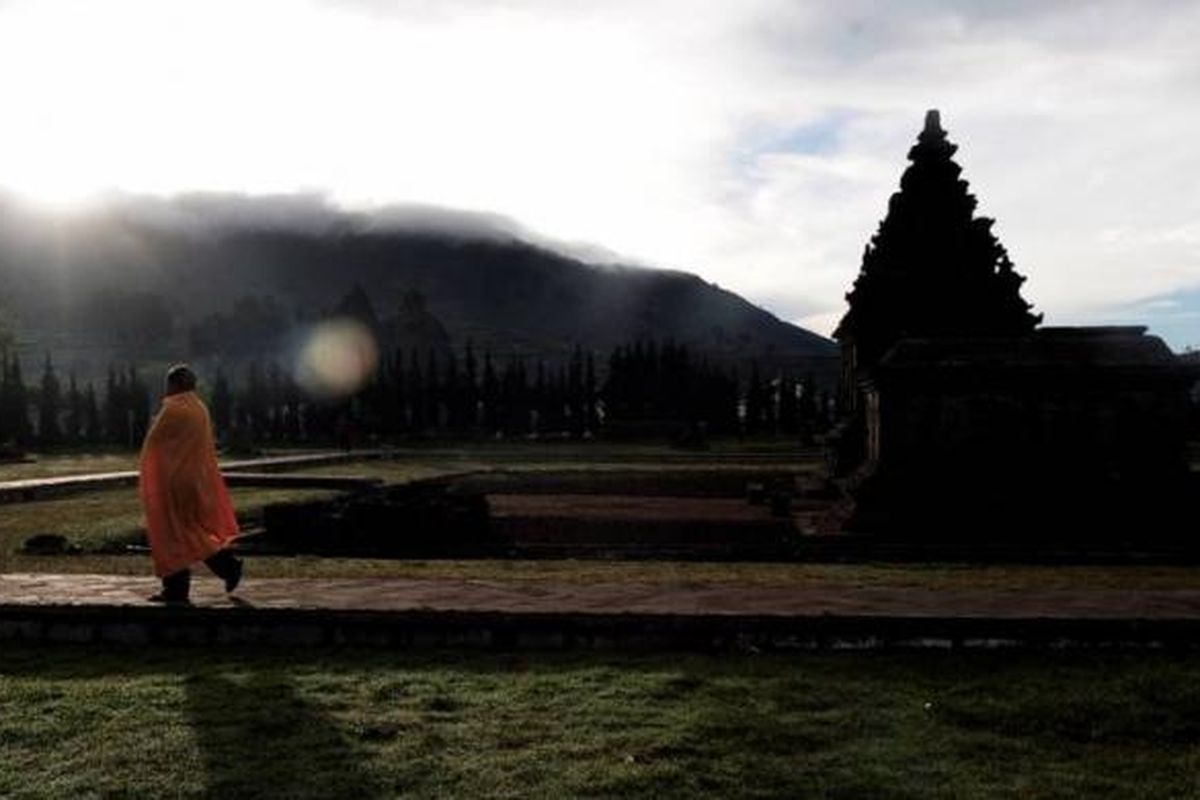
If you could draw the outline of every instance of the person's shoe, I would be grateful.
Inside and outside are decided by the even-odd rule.
[[[243,560],[235,558],[231,561],[232,564],[229,575],[225,578],[225,589],[227,593],[231,593],[237,588],[241,581],[243,573]]]
[[[191,605],[189,597],[181,597],[170,595],[165,592],[159,592],[148,597],[147,600],[154,603],[160,603],[166,605]]]

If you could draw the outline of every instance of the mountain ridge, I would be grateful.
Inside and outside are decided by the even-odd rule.
[[[523,229],[500,216],[421,207],[372,213],[343,211],[304,198],[143,200],[62,221],[36,217],[10,203],[0,204],[0,292],[19,316],[22,351],[65,349],[83,373],[96,373],[103,359],[207,358],[236,362],[250,354],[226,346],[224,352],[195,353],[197,325],[235,325],[233,314],[247,298],[267,298],[278,307],[269,312],[285,328],[301,327],[328,314],[358,285],[366,292],[381,320],[393,319],[415,291],[457,348],[468,342],[499,354],[553,359],[566,358],[576,344],[604,355],[615,346],[638,339],[671,339],[715,360],[738,364],[759,361],[766,367],[821,369],[836,353],[834,342],[790,323],[691,272],[626,263],[594,263],[555,248],[543,237],[524,238]]]

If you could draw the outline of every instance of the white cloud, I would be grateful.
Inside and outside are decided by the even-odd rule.
[[[693,270],[792,319],[830,331],[927,107],[940,107],[972,188],[1028,282],[1025,293],[1052,322],[1093,321],[1107,308],[1200,285],[1200,259],[1193,226],[1200,215],[1200,55],[1200,7],[1186,2],[849,2],[624,0],[588,5],[541,0],[422,2],[191,2],[42,0],[0,4],[0,184],[60,198],[110,186],[136,192],[203,190],[254,192],[322,191],[347,206],[418,203],[496,212],[555,239],[588,242],[655,264]]]

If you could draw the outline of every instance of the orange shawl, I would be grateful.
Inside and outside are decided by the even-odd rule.
[[[161,409],[147,434],[141,453],[139,489],[155,572],[160,577],[182,570],[228,546],[239,532],[233,506],[218,467],[211,423],[206,407],[193,391],[164,396]]]

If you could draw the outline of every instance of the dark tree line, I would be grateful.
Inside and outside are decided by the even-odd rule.
[[[831,399],[827,393],[819,393],[812,374],[799,378],[779,372],[768,376],[761,374],[757,363],[753,363],[747,381],[740,381],[736,371],[727,371],[701,359],[695,359],[686,347],[669,341],[661,344],[651,341],[616,348],[610,359],[608,376],[603,395],[607,419],[612,422],[684,423],[715,435],[745,434],[750,435],[798,434],[807,438],[827,428],[832,414]]]
[[[307,398],[287,372],[272,364],[249,363],[235,389],[225,372],[217,370],[212,396],[212,411],[217,430],[229,441],[263,443],[310,441],[356,442],[364,438],[559,437],[584,438],[625,426],[636,431],[662,433],[690,426],[712,435],[799,435],[807,439],[829,426],[832,398],[817,389],[813,376],[760,375],[756,365],[743,383],[735,373],[694,357],[684,345],[643,341],[614,349],[603,382],[599,380],[594,356],[577,347],[566,364],[552,365],[511,356],[501,361],[485,351],[480,357],[469,343],[464,350],[396,350],[383,359],[372,380],[355,397],[330,403]]]
[[[824,428],[829,415],[828,398],[818,393],[811,377],[762,376],[756,364],[744,382],[733,372],[692,356],[684,345],[643,341],[614,349],[601,382],[593,354],[577,346],[567,362],[554,365],[513,356],[498,360],[488,351],[479,355],[469,343],[465,349],[396,350],[384,358],[369,383],[351,398],[325,401],[308,396],[287,371],[274,362],[250,361],[233,375],[217,368],[206,390],[214,426],[223,441],[236,447],[309,442],[355,443],[366,439],[536,437],[587,438],[607,429],[660,433],[686,428],[716,435],[809,435]],[[81,386],[71,372],[63,383],[49,354],[45,357],[40,382],[27,387],[18,356],[0,352],[0,443],[47,446],[88,443],[136,447],[144,437],[158,400],[134,366],[110,368],[101,393],[91,382]]]
[[[369,383],[351,398],[328,402],[307,397],[288,373],[272,363],[249,362],[237,387],[221,369],[215,375],[211,401],[214,424],[221,435],[240,442],[353,441],[365,437],[392,439],[408,437],[539,436],[562,434],[583,438],[599,428],[596,372],[593,357],[577,348],[567,364],[554,368],[541,361],[531,368],[523,358],[512,356],[499,363],[488,351],[479,356],[470,344],[460,353],[448,349],[396,350],[383,359]]]
[[[740,433],[739,410],[739,384],[735,373],[728,373],[703,361],[695,361],[686,347],[669,341],[663,344],[641,341],[615,349],[609,360],[609,370],[604,390],[606,418],[619,423],[658,423],[676,422],[703,426],[710,434]]]
[[[816,435],[828,430],[835,416],[834,399],[827,391],[819,390],[812,375],[808,374],[800,378],[782,374],[765,379],[760,377],[755,366],[745,393],[743,423],[743,431],[748,435],[797,435],[807,443],[811,443]]]
[[[40,381],[32,386],[26,386],[19,357],[4,350],[0,355],[0,444],[52,446],[78,444],[109,444],[130,447],[138,446],[144,437],[151,418],[152,402],[150,390],[133,364],[124,369],[110,368],[102,401],[91,381],[81,388],[72,372],[64,388],[49,354],[45,357]]]
[[[31,442],[33,432],[29,415],[29,393],[24,383],[20,359],[15,355],[10,355],[6,350],[0,353],[0,443],[11,442],[22,444]]]

